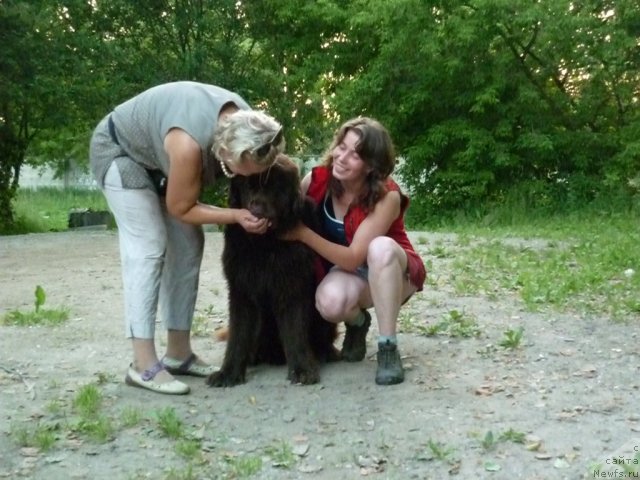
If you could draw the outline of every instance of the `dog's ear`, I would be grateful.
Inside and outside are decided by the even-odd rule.
[[[228,208],[242,208],[241,201],[241,185],[244,179],[241,177],[235,177],[229,181],[228,200]]]
[[[276,158],[275,163],[285,171],[294,171],[297,177],[298,183],[299,181],[300,173],[300,169],[297,163],[292,160],[287,155],[280,153]]]

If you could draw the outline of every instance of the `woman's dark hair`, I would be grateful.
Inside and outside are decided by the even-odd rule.
[[[341,143],[348,132],[353,131],[360,137],[355,147],[355,151],[371,170],[367,176],[365,189],[356,202],[367,210],[372,210],[377,202],[387,193],[385,183],[395,166],[395,149],[389,133],[381,123],[371,118],[365,117],[357,117],[346,122],[339,128],[335,135],[332,143],[325,155],[323,164],[330,168],[333,162],[332,151]],[[339,197],[343,194],[343,188],[339,181],[332,177],[329,184],[329,191]]]

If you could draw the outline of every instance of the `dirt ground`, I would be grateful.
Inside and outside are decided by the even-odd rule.
[[[640,446],[640,348],[638,324],[616,324],[604,318],[526,312],[515,295],[501,295],[497,298],[456,296],[451,285],[452,259],[431,257],[428,250],[437,243],[449,251],[457,249],[456,236],[411,233],[425,257],[432,263],[430,285],[403,308],[399,343],[407,371],[405,383],[388,388],[374,385],[376,328],[369,332],[367,359],[357,364],[340,363],[323,366],[321,384],[303,387],[287,384],[285,367],[250,368],[247,384],[229,389],[208,389],[202,379],[187,378],[193,393],[183,397],[162,396],[124,385],[123,378],[130,359],[130,347],[124,336],[117,236],[113,231],[89,230],[0,238],[0,316],[11,309],[32,310],[35,285],[42,285],[47,295],[45,308],[70,308],[70,320],[58,327],[0,326],[0,478],[67,479],[209,478],[312,479],[440,479],[444,478],[551,479],[620,478],[628,471],[637,471]],[[208,232],[201,278],[195,350],[205,359],[220,365],[226,344],[215,341],[213,330],[226,323],[226,289],[219,260],[222,238],[219,232]],[[96,383],[103,397],[102,409],[116,428],[108,442],[98,442],[79,434],[72,402],[80,388]],[[177,452],[175,440],[162,435],[156,420],[158,411],[172,406],[190,436],[199,441],[200,451],[190,458]],[[418,328],[436,324],[455,310],[476,321],[481,335],[470,338],[455,338],[449,335],[425,336]],[[55,446],[45,451],[18,445],[15,432],[45,423],[57,425]],[[513,350],[498,346],[506,331],[524,327],[522,346]],[[142,413],[142,419],[135,425],[119,425],[124,410],[133,408]],[[258,458],[262,466],[251,475],[241,468],[246,460]],[[158,348],[163,351],[163,331],[159,325]]]

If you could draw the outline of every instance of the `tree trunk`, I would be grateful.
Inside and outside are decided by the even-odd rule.
[[[24,161],[25,149],[20,146],[17,142],[5,141],[0,136],[0,149],[3,153],[3,157],[0,161],[0,234],[10,231],[14,225],[15,219],[13,207],[13,200],[18,189],[20,169]]]

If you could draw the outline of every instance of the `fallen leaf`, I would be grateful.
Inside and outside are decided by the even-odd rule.
[[[538,440],[538,441],[531,442],[526,444],[525,448],[530,451],[537,451],[540,449],[541,445],[541,441]]]
[[[492,461],[485,461],[484,464],[484,469],[487,471],[495,472],[501,470],[501,466],[498,464]]]

